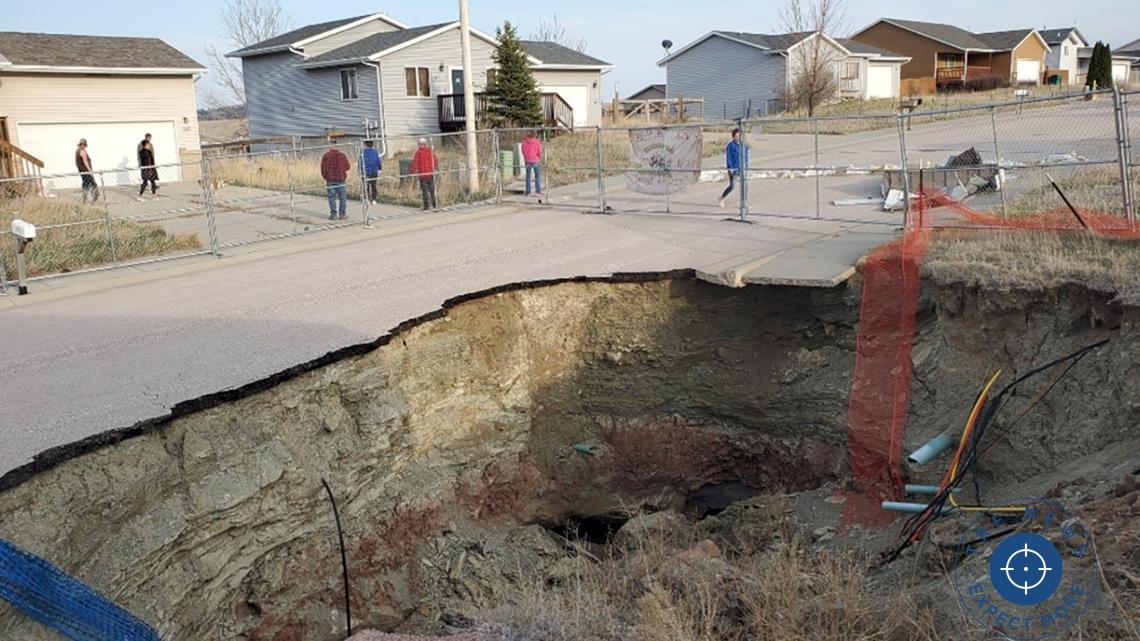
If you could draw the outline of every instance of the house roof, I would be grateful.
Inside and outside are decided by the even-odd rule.
[[[663,94],[663,95],[667,93],[667,86],[664,84],[651,84],[629,95],[629,99],[634,99],[634,97],[652,91],[657,91]]]
[[[532,57],[541,61],[542,65],[597,67],[606,67],[611,66],[609,63],[556,43],[549,42],[524,40],[521,44],[525,52]]]
[[[749,43],[774,52],[785,51],[812,35],[815,32],[799,32],[780,34],[762,34],[722,31],[715,31],[714,33]]]
[[[996,51],[1005,51],[1014,49],[1032,33],[1036,34],[1036,31],[1021,29],[1019,30],[1012,30],[980,33],[976,34],[977,38]]]
[[[992,49],[990,45],[977,38],[975,34],[955,26],[946,24],[914,21],[889,18],[884,18],[880,22],[886,22],[962,50],[970,49],[988,51]]]
[[[5,71],[18,71],[22,68],[31,71],[63,71],[141,73],[189,74],[205,72],[203,66],[163,41],[155,38],[143,38],[8,32],[0,32],[0,59],[6,59]]]
[[[336,62],[355,61],[362,60],[446,27],[452,23],[442,23],[431,25],[375,34],[362,38],[344,46],[310,58],[307,62],[315,65]]]
[[[1140,39],[1134,41],[1124,45],[1118,48],[1120,52],[1125,52],[1131,55],[1140,55]]]
[[[284,50],[338,31],[347,29],[358,24],[363,24],[373,20],[382,20],[402,30],[408,26],[395,20],[383,13],[375,13],[366,15],[304,26],[266,40],[261,41],[227,54],[228,57],[242,57]]]
[[[906,56],[847,38],[841,38],[836,40],[853,55],[874,56],[886,58],[910,59]]]
[[[1055,45],[1062,44],[1074,31],[1082,42],[1088,43],[1082,33],[1075,27],[1070,27],[1061,29],[1044,29],[1037,31],[1043,40],[1051,47]]]

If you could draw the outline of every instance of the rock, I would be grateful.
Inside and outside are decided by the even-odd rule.
[[[848,497],[838,494],[824,498],[822,502],[833,505],[842,505],[846,503]]]
[[[635,548],[641,542],[663,538],[669,539],[676,538],[686,530],[688,525],[682,514],[672,511],[664,511],[656,513],[639,516],[626,522],[613,537],[614,544],[627,549]]]
[[[718,546],[710,540],[705,539],[694,546],[678,554],[675,558],[679,561],[691,565],[699,565],[714,559],[720,558],[722,554]]]
[[[969,186],[976,188],[975,191],[980,192],[990,191],[995,188],[995,186],[992,179],[987,179],[980,176],[972,176],[969,181]]]
[[[1136,491],[1138,487],[1137,478],[1135,475],[1129,474],[1123,477],[1116,485],[1113,492],[1115,497],[1123,497]]]
[[[883,205],[884,211],[895,211],[903,208],[904,204],[904,192],[901,190],[890,190],[887,195]]]
[[[836,534],[836,528],[832,526],[824,526],[813,531],[813,540],[820,543],[828,541],[834,538]]]
[[[949,193],[949,197],[954,200],[960,202],[969,196],[970,194],[967,188],[961,185],[957,185]]]

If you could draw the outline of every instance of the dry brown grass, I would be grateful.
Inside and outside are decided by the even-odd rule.
[[[1012,175],[1021,174],[1019,181],[1033,185],[1006,203],[1005,210],[1010,217],[1027,216],[1064,207],[1064,203],[1046,178],[1046,172],[1050,173],[1070,201],[1078,208],[1116,214],[1123,214],[1123,200],[1120,169],[1112,165],[1102,165],[1089,168],[1055,167],[1048,170],[1009,170]],[[991,207],[991,213],[1002,214],[1002,207]],[[1011,181],[1009,187],[1019,188],[1017,181]]]
[[[1085,232],[1053,232],[997,229],[978,231],[943,231],[934,235],[923,266],[929,275],[941,281],[953,281],[979,284],[987,287],[1043,289],[1074,283],[1105,291],[1116,291],[1123,297],[1140,298],[1140,285],[1136,276],[1140,271],[1140,240],[1123,240],[1104,237]]]
[[[36,225],[38,229],[37,238],[25,254],[29,277],[70,272],[111,264],[116,260],[120,262],[198,250],[203,246],[196,234],[169,234],[160,224],[112,218],[109,231],[102,207],[32,197],[15,201],[0,201],[0,212],[21,218]],[[15,278],[15,256],[12,242],[1,242],[0,257],[10,278]],[[53,229],[52,225],[69,225]]]
[[[660,533],[640,535],[633,549],[611,551],[597,562],[582,554],[572,560],[572,571],[556,582],[535,578],[524,602],[495,609],[482,617],[481,638],[496,641],[734,641],[739,640],[774,641],[896,641],[941,638],[933,625],[934,615],[898,591],[869,589],[863,561],[846,554],[810,550],[794,538],[768,549],[735,553],[723,558],[681,559],[678,554],[694,541],[673,539]]]

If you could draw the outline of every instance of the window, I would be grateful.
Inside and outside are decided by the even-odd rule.
[[[963,55],[959,54],[938,54],[937,65],[940,69],[965,67],[965,59]]]
[[[842,72],[841,78],[844,80],[858,80],[860,77],[860,64],[856,61],[843,61]]]
[[[421,67],[415,68],[409,67],[405,69],[406,95],[410,97],[431,97],[429,69],[425,67]]]
[[[497,76],[497,69],[491,68],[486,70],[486,77],[488,85],[494,84],[495,80]]]
[[[1070,49],[1069,45],[1065,45],[1063,48],[1063,55],[1065,56],[1069,56],[1070,54]]]
[[[356,100],[359,96],[356,69],[342,69],[340,72],[342,100]]]

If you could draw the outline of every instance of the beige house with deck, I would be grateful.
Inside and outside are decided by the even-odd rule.
[[[103,177],[105,184],[131,184],[137,181],[137,144],[147,132],[152,134],[157,164],[193,163],[200,159],[195,82],[206,70],[199,64],[159,39],[0,32],[0,178],[39,173],[43,176],[76,173],[74,155],[78,140],[85,137],[95,170],[109,170]],[[174,166],[159,168],[160,181],[197,180],[197,171]],[[46,189],[77,187],[73,179],[44,180]]]

